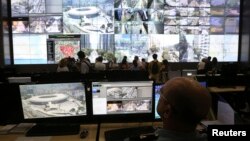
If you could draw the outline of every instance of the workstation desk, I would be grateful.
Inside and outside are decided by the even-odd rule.
[[[0,141],[105,141],[105,132],[108,131],[117,129],[128,128],[139,127],[146,126],[161,127],[163,123],[159,122],[139,122],[135,123],[103,123],[99,125],[97,124],[85,124],[80,126],[80,132],[85,129],[89,130],[88,131],[88,134],[86,138],[80,138],[80,134],[70,135],[50,136],[31,137],[27,137],[26,138],[25,133],[15,133],[1,134],[0,137]],[[0,129],[4,127],[5,126],[0,126]],[[99,128],[99,132],[98,130]]]

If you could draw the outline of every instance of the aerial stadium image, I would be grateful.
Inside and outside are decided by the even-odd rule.
[[[63,13],[64,33],[112,33],[114,32],[113,27],[113,10],[112,12],[113,6],[113,0],[109,0],[109,1],[105,0],[89,1],[91,0],[71,1],[64,0],[63,7]]]
[[[86,115],[86,106],[85,89],[83,84],[81,83],[59,83],[55,84],[50,84],[20,85],[20,90],[22,102],[23,111],[25,119],[36,118],[56,117],[69,116],[75,116]],[[53,87],[53,89],[50,88]]]

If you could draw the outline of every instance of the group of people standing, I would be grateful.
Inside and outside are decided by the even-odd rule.
[[[149,77],[149,79],[151,79],[158,83],[162,82],[166,82],[168,79],[168,68],[169,68],[168,64],[168,60],[165,59],[161,62],[158,61],[158,55],[156,54],[154,54],[152,55],[153,59],[151,62],[146,62],[146,61],[143,57],[140,61],[138,56],[135,56],[131,66],[130,67],[127,61],[127,57],[125,56],[124,55],[123,59],[121,63],[121,67],[119,67],[123,70],[143,70],[148,71]]]
[[[213,57],[213,58],[210,56],[206,57],[208,58],[204,58],[198,63],[197,68],[197,74],[216,74],[218,70],[218,61],[216,57]]]
[[[103,58],[104,57],[100,56],[96,58],[96,62],[92,65],[89,59],[88,59],[83,51],[79,51],[77,54],[78,58],[77,60],[73,58],[69,57],[64,58],[59,61],[56,72],[79,72],[83,74],[85,74],[94,71],[115,70],[122,70],[143,71],[147,71],[149,74],[149,78],[153,80],[158,83],[163,82],[165,82],[168,78],[168,61],[164,60],[161,62],[158,61],[158,56],[157,54],[153,54],[153,60],[150,62],[145,62],[147,61],[143,58],[140,60],[138,56],[135,56],[133,61],[130,64],[127,60],[127,56],[124,56],[121,62],[122,63],[117,63],[115,57],[114,59],[109,61],[107,64],[103,63]]]
[[[56,72],[79,72],[83,74],[85,74],[91,71],[92,70],[92,66],[89,59],[88,59],[83,51],[79,51],[77,54],[78,58],[76,61],[75,58],[73,58],[69,57],[61,59],[58,64]],[[105,70],[106,65],[105,67],[104,63],[102,66],[101,64],[102,60],[103,60],[101,56],[97,58],[96,59],[96,66],[101,69]]]

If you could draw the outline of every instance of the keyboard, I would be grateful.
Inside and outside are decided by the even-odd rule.
[[[79,134],[80,129],[80,125],[74,124],[65,124],[59,125],[55,124],[57,125],[50,124],[52,125],[48,124],[40,124],[33,126],[26,134],[26,136],[53,136],[66,135],[70,135]]]
[[[140,136],[142,134],[154,133],[155,132],[155,128],[152,126],[140,126],[140,127],[124,128],[120,129],[110,130],[105,132],[105,140],[108,141],[124,141],[124,139],[131,137]]]
[[[229,86],[225,85],[223,86],[222,84],[222,86],[218,86],[218,88],[223,88],[221,89],[226,88],[224,89],[229,88],[236,89],[236,86],[227,85]]]

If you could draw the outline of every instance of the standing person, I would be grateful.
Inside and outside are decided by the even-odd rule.
[[[64,58],[60,60],[58,65],[57,68],[57,72],[69,72],[68,63],[68,62],[67,58]]]
[[[107,65],[103,64],[103,58],[104,57],[100,56],[96,58],[96,62],[94,66],[94,69],[98,71],[102,71],[106,70],[106,66]]]
[[[177,77],[168,81],[162,86],[160,98],[157,107],[157,111],[161,118],[163,123],[163,128],[156,131],[155,133],[159,135],[157,141],[206,141],[207,139],[206,134],[200,134],[196,132],[196,128],[198,123],[203,119],[205,119],[209,111],[211,104],[211,97],[208,91],[203,87],[196,81],[190,78],[184,77]]]
[[[118,65],[116,57],[114,57],[108,64],[108,68],[111,70],[115,70],[119,69],[119,65]]]
[[[205,73],[211,73],[212,69],[211,56],[208,56],[205,63]]]
[[[167,58],[166,60],[165,58],[162,62],[161,68],[160,71],[161,75],[160,73],[160,79],[161,77],[160,81],[162,82],[166,82],[168,79],[168,72],[169,68],[168,70],[169,67]]]
[[[161,82],[159,80],[160,76],[160,72],[161,64],[158,60],[157,58],[158,56],[157,54],[153,54],[153,61],[150,62],[148,67],[149,77],[149,78],[153,80],[157,83]]]
[[[212,74],[216,74],[218,69],[218,61],[216,57],[213,57],[212,60]]]
[[[71,57],[69,57],[67,58],[68,62],[68,67],[70,72],[79,72],[79,68],[78,70],[75,58]]]
[[[206,58],[202,58],[202,60],[198,63],[197,68],[197,74],[205,74],[205,68]]]
[[[142,64],[142,70],[148,70],[148,64],[145,59],[146,58],[142,58],[141,60]]]
[[[78,65],[81,74],[84,74],[89,73],[90,69],[91,69],[91,65],[89,61],[84,57],[86,57],[84,52],[83,51],[79,51],[77,54],[77,55],[79,59],[79,63],[78,61],[79,65],[79,67]]]
[[[129,68],[129,66],[127,60],[127,56],[124,56],[120,65],[121,70],[128,70]]]
[[[134,61],[135,59],[139,68],[142,68],[142,63],[139,58],[138,56],[134,56]]]
[[[140,70],[140,68],[139,68],[137,60],[133,60],[132,65],[131,64],[130,70]]]

